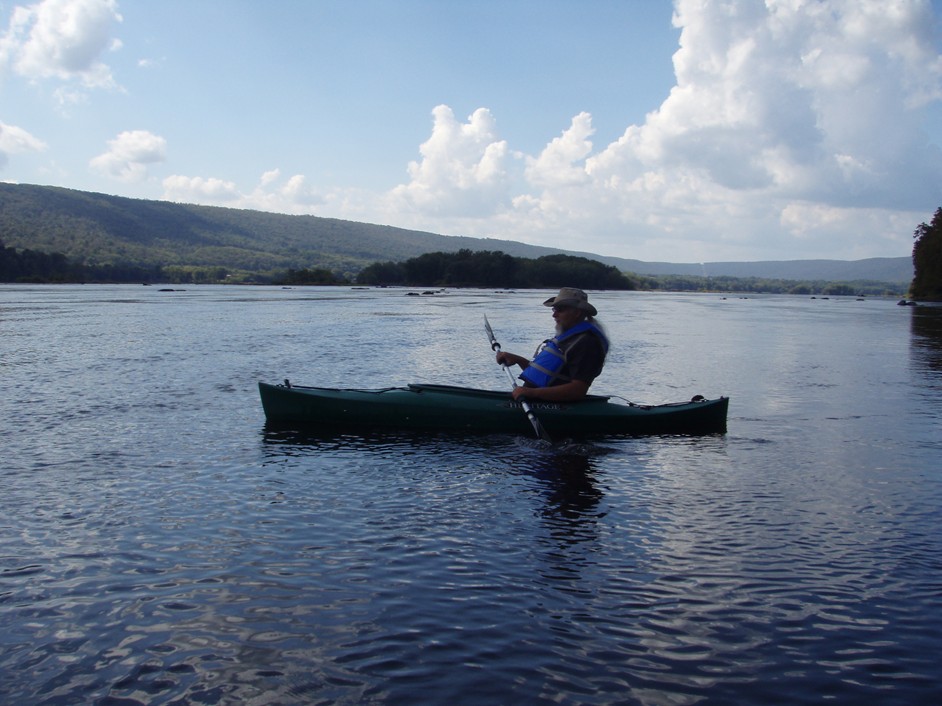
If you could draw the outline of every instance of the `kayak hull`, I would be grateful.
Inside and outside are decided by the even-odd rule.
[[[375,390],[322,388],[259,383],[259,391],[267,421],[272,424],[349,430],[390,429],[480,433],[509,433],[533,435],[533,429],[519,402],[515,402],[509,393],[441,385],[416,384]],[[696,401],[658,405],[644,405],[611,402],[609,397],[589,396],[583,401],[564,403],[530,402],[530,407],[550,436],[563,438],[621,435],[693,434],[724,433],[726,429],[728,397],[707,400],[697,396]]]

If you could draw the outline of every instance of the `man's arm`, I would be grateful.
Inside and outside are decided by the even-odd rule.
[[[530,362],[527,358],[512,353],[500,351],[502,352],[497,353],[496,358],[498,364],[510,366],[513,365],[517,365],[524,369],[528,367]]]

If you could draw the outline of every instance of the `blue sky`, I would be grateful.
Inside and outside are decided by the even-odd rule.
[[[650,261],[692,262],[909,256],[914,228],[942,205],[942,36],[940,3],[927,0],[447,0],[42,0],[35,3],[0,0],[0,179],[146,198],[342,218],[455,235],[491,237]]]

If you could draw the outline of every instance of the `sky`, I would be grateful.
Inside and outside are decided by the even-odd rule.
[[[500,239],[646,261],[693,262],[910,257],[915,229],[942,205],[942,0],[250,0],[0,0],[0,181],[48,185],[140,198],[339,218],[444,234]]]

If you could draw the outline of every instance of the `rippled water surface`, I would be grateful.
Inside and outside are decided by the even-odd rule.
[[[724,394],[731,397],[728,434],[695,438],[627,438],[548,445],[524,437],[321,433],[266,430],[256,387],[258,380],[341,387],[380,387],[421,381],[506,389],[481,326],[486,312],[505,350],[528,354],[552,327],[543,292],[450,291],[412,297],[404,290],[198,287],[172,292],[129,286],[0,287],[0,443],[0,702],[14,704],[299,704],[305,703],[641,704],[936,704],[942,702],[942,463],[942,309],[877,300],[614,293],[592,295],[614,343],[608,366],[592,391],[650,403]]]

